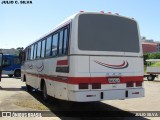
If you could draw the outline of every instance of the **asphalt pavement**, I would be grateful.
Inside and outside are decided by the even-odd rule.
[[[144,83],[145,91],[145,97],[141,98],[128,99],[124,100],[107,100],[99,102],[83,103],[72,103],[64,101],[60,101],[52,98],[50,98],[50,101],[46,102],[42,100],[42,97],[41,92],[35,91],[29,92],[31,93],[26,92],[26,88],[25,83],[20,80],[20,78],[10,78],[6,76],[3,76],[2,80],[0,83],[0,110],[1,112],[8,111],[19,111],[17,112],[25,111],[30,112],[35,111],[39,112],[44,111],[42,112],[47,111],[47,114],[45,113],[44,113],[46,117],[39,118],[35,118],[38,120],[45,119],[50,120],[69,119],[74,119],[78,120],[87,119],[85,120],[92,119],[100,120],[103,119],[115,119],[115,115],[116,116],[120,115],[120,117],[116,117],[116,119],[135,119],[135,116],[134,118],[130,117],[124,117],[121,115],[129,115],[134,116],[136,111],[138,112],[143,111],[160,111],[160,82],[159,78],[154,81],[146,81],[146,79]],[[160,117],[136,117],[136,119],[140,119],[144,120],[151,119],[156,120],[160,119]],[[111,114],[109,118],[106,118],[105,114]],[[32,119],[36,119],[31,117],[29,118],[23,117],[23,119]],[[0,119],[9,119],[6,117],[0,117]],[[18,117],[17,120],[22,118]],[[50,117],[47,116],[48,113]]]

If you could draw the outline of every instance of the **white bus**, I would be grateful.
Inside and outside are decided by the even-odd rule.
[[[118,15],[108,14],[110,13],[84,12],[80,12],[74,15],[73,15],[59,25],[52,31],[31,44],[25,48],[25,60],[21,68],[21,79],[26,82],[27,89],[35,88],[41,91],[45,100],[50,96],[63,100],[81,102],[98,101],[107,100],[124,99],[133,98],[144,97],[143,78],[144,73],[143,66],[142,48],[140,43],[140,39],[138,26],[136,21],[132,19]]]

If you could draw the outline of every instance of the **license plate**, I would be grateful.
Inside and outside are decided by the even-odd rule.
[[[108,78],[108,82],[111,83],[120,83],[120,78]]]

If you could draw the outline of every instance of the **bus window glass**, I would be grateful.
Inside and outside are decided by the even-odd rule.
[[[138,33],[137,24],[134,20],[128,19],[121,17],[114,16],[110,15],[92,14],[83,14],[79,16],[78,29],[78,46],[80,50],[95,51],[101,51],[128,52],[133,52],[138,53],[140,52],[139,37]]]
[[[12,65],[11,64],[10,60],[11,59],[5,58],[3,59],[3,63],[2,63],[4,67]]]
[[[28,56],[28,47],[25,51],[26,57],[25,55],[25,60],[27,60]]]
[[[62,55],[62,50],[63,38],[63,30],[60,31],[59,44],[59,50],[58,54],[61,55]]]
[[[31,52],[30,59],[33,60],[33,56],[34,46],[33,44],[31,47]]]
[[[28,51],[27,61],[28,60],[30,60],[30,56],[31,48],[29,46]]]
[[[46,49],[45,53],[46,57],[50,56],[51,52],[51,38],[53,37],[50,36],[47,38]]]
[[[64,36],[63,49],[63,54],[66,55],[67,53],[68,40],[68,29],[65,29],[64,32]]]
[[[20,59],[18,58],[14,58],[13,60],[13,64],[20,64]]]
[[[36,57],[37,49],[37,44],[33,45],[35,46],[34,49],[34,58],[33,59],[37,58]]]
[[[45,40],[43,40],[42,43],[41,56],[41,58],[44,58],[45,48]]]
[[[52,49],[52,56],[56,56],[57,55],[57,51],[58,39],[58,33],[54,35],[53,36]]]
[[[38,42],[37,53],[37,58],[40,58],[41,48],[41,41]]]
[[[0,68],[2,65],[3,54],[1,53],[0,53]]]

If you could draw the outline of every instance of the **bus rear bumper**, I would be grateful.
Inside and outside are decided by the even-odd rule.
[[[84,102],[100,101],[107,100],[113,100],[124,99],[135,98],[144,97],[144,88],[140,88],[136,89],[130,89],[114,90],[109,90],[97,91],[99,90],[95,91],[69,91],[69,96],[68,94],[69,100],[69,101]]]

